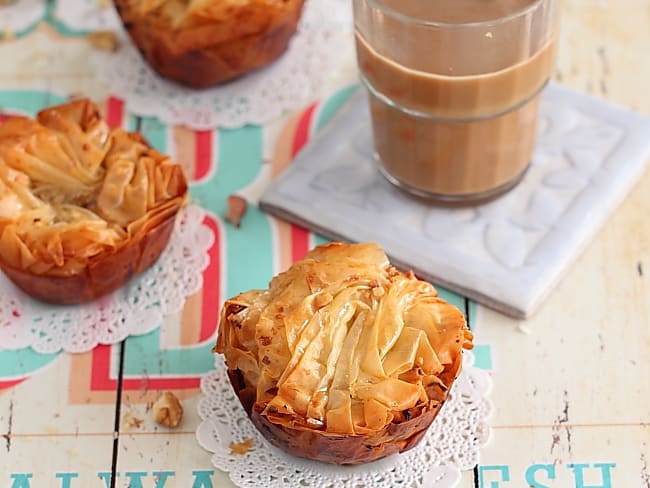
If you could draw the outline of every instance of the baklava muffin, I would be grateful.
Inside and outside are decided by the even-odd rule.
[[[149,64],[163,77],[194,88],[204,88],[228,81],[272,62],[285,52],[298,24],[304,0],[115,0],[115,6],[132,40]]]
[[[187,184],[182,168],[151,147],[140,134],[126,132],[120,128],[110,129],[100,116],[97,107],[88,100],[78,100],[66,104],[49,108],[39,113],[35,120],[24,117],[11,118],[0,126],[0,269],[18,286],[33,297],[55,303],[77,303],[89,301],[117,289],[133,276],[153,265],[167,244],[177,214],[186,202]]]
[[[463,348],[472,348],[472,338],[462,312],[439,297],[433,286],[391,266],[384,252],[376,244],[355,244],[331,243],[316,248],[285,272],[273,278],[268,289],[248,291],[226,301],[223,307],[215,351],[224,355],[233,388],[253,423],[272,444],[294,455],[330,463],[345,464],[365,463],[412,448],[419,442],[439,411],[461,369]]]

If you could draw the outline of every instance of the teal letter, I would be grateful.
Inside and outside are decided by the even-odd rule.
[[[11,488],[30,488],[30,484],[29,479],[32,479],[32,474],[11,474],[11,478],[13,481]]]
[[[62,480],[61,484],[61,488],[70,488],[71,486],[71,481],[69,481],[73,478],[78,478],[78,473],[57,473],[55,478],[61,478]]]
[[[142,477],[147,476],[147,472],[125,472],[125,476],[129,477],[129,481],[128,488],[143,488]]]
[[[165,485],[168,477],[172,477],[176,474],[172,471],[161,471],[159,472],[152,472],[152,475],[157,478],[155,488],[164,488]]]
[[[213,488],[213,483],[212,485],[211,477],[215,472],[211,470],[196,470],[192,472],[194,478],[194,482],[191,488]]]
[[[98,472],[97,475],[100,479],[104,481],[105,485],[106,488],[110,488],[111,474],[112,473],[106,472]],[[120,475],[116,473],[116,477]]]
[[[611,476],[610,469],[615,467],[616,463],[595,463],[593,468],[601,468],[602,485],[584,485],[584,474],[583,472],[585,468],[589,468],[589,464],[569,464],[566,466],[574,470],[575,488],[611,488]]]
[[[549,480],[553,480],[556,478],[555,469],[554,465],[533,464],[526,470],[525,477],[526,483],[532,488],[550,488],[546,485],[543,485],[535,479],[535,476],[538,471],[545,471],[547,476]]]
[[[479,466],[479,486],[482,488],[500,488],[499,481],[507,482],[510,481],[510,475],[508,466]],[[488,471],[498,471],[501,477],[500,480],[494,481],[489,481],[490,485],[485,485],[484,473]]]

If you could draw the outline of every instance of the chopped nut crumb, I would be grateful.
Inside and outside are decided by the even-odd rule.
[[[157,423],[163,426],[173,428],[179,425],[183,416],[183,408],[177,397],[172,392],[164,392],[156,401],[152,406],[151,415]]]
[[[238,443],[230,442],[229,447],[232,453],[239,455],[243,455],[247,454],[252,447],[254,441],[253,438],[250,438]]]
[[[130,430],[134,428],[136,429],[140,428],[144,421],[144,420],[134,416],[131,412],[126,412],[123,418],[122,425],[122,429],[126,431]]]
[[[246,212],[247,208],[247,201],[243,198],[239,196],[235,195],[230,195],[227,199],[227,203],[228,209],[225,215],[225,219],[236,227],[239,228],[241,224],[241,221]]]
[[[377,286],[372,288],[372,295],[376,298],[381,298],[385,293],[385,291],[383,287],[379,285]]]
[[[99,50],[111,52],[115,52],[118,47],[118,41],[115,32],[108,30],[100,30],[91,33],[87,35],[88,40],[93,46]]]
[[[522,333],[529,335],[532,333],[532,330],[524,325],[521,324],[517,326],[517,330]]]
[[[13,40],[15,37],[15,33],[13,30],[9,29],[5,29],[4,31],[0,30],[0,37],[4,40]]]

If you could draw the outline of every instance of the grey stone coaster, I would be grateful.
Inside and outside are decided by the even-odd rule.
[[[358,90],[348,103],[266,191],[261,200],[262,209],[334,239],[378,242],[397,266],[413,270],[420,276],[512,316],[525,317],[533,313],[561,276],[643,173],[650,155],[650,118],[551,83],[543,94],[538,142],[531,166],[520,184],[507,194],[489,203],[467,208],[441,208],[411,198],[396,189],[380,175],[374,164],[369,115],[364,91]]]

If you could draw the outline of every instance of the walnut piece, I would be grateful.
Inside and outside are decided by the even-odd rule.
[[[167,391],[160,396],[153,405],[151,412],[152,416],[157,423],[163,426],[173,428],[179,425],[183,416],[183,408],[177,397],[172,393]]]
[[[239,229],[242,219],[246,212],[247,208],[247,201],[243,198],[237,195],[230,195],[227,199],[227,203],[228,209],[225,215],[225,219]]]
[[[118,49],[118,41],[115,32],[108,30],[99,30],[88,34],[88,40],[92,46],[101,51],[114,52]]]

